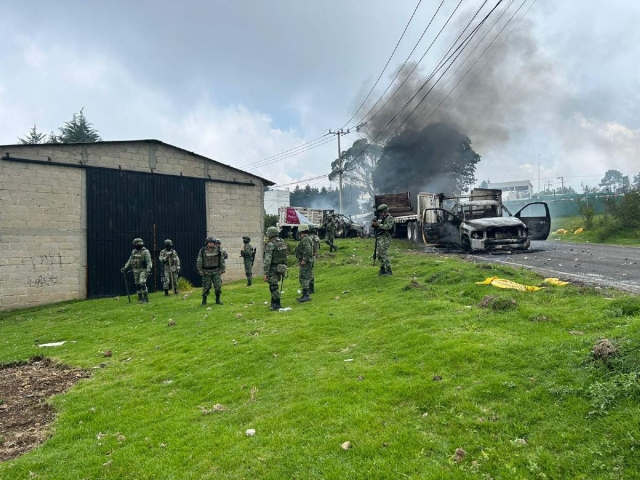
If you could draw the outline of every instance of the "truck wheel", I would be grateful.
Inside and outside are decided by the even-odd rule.
[[[414,226],[412,222],[408,222],[407,225],[407,237],[408,241],[413,242],[415,241],[415,235]]]
[[[293,231],[293,236],[296,241],[300,241],[301,237],[300,238],[300,234],[297,228],[296,228],[294,232]]]

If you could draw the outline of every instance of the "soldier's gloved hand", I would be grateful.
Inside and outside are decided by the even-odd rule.
[[[122,268],[120,269],[121,273],[125,273],[125,268]]]
[[[265,282],[268,282],[268,278],[266,274],[265,276],[264,274],[263,279]]]
[[[225,271],[224,269],[220,271],[220,274],[224,274],[226,270]]]
[[[379,222],[375,221],[374,222],[373,220],[372,225],[374,228],[378,228],[380,226]]]

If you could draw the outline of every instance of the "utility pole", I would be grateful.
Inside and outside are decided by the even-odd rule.
[[[564,194],[564,178],[561,176],[560,176],[556,178],[561,180],[561,194]]]
[[[343,172],[341,154],[340,136],[350,133],[350,129],[344,129],[343,128],[336,130],[329,130],[328,133],[330,134],[337,135],[338,145],[338,157],[339,179],[339,213],[343,213]]]

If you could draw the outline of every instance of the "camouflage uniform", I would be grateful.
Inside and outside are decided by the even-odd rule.
[[[286,266],[287,260],[287,246],[283,239],[279,238],[277,227],[270,227],[266,230],[269,237],[269,241],[265,247],[263,267],[264,267],[264,279],[268,282],[271,295],[271,310],[277,310],[281,308],[279,282],[284,275],[284,271],[282,273],[277,270],[280,264],[280,270],[285,270],[282,265]]]
[[[320,246],[320,239],[316,232],[316,228],[311,226],[310,231],[310,237],[312,241],[313,247],[313,256],[314,260],[313,265],[309,287],[309,293],[311,294],[315,293],[315,264],[317,260],[319,254]]]
[[[247,236],[242,237],[244,243],[244,247],[241,251],[241,257],[243,258],[245,273],[247,280],[247,286],[252,286],[252,268],[254,260],[255,250],[250,244],[251,239]]]
[[[327,219],[326,226],[326,239],[325,243],[327,243],[330,247],[330,251],[331,253],[334,249],[337,250],[337,246],[334,245],[334,241],[336,233],[336,224],[332,215]]]
[[[295,254],[300,263],[299,270],[299,279],[302,290],[302,297],[296,299],[300,302],[304,302],[312,300],[309,296],[310,290],[310,282],[312,277],[314,260],[313,253],[313,243],[310,237],[307,235],[309,227],[306,225],[301,225],[298,230],[301,234],[301,239],[296,249]]]
[[[137,291],[139,303],[148,303],[148,289],[146,283],[147,277],[152,268],[152,261],[150,253],[144,246],[142,239],[137,238],[132,242],[135,248],[132,251],[129,259],[121,271],[124,272],[130,267],[132,268]]]
[[[173,245],[171,240],[164,240],[165,248],[160,252],[159,257],[160,262],[163,264],[163,290],[165,291],[165,295],[168,295],[168,291],[173,287],[175,293],[178,293],[177,287],[178,283],[178,278],[180,270],[180,260],[176,251],[172,247]],[[171,276],[173,276],[173,286],[172,284],[172,280]]]
[[[212,237],[208,237],[205,246],[201,248],[198,255],[196,265],[198,271],[202,278],[203,283],[202,300],[202,305],[206,305],[207,301],[207,297],[213,284],[216,297],[216,304],[222,305],[223,304],[220,300],[222,282],[221,275],[225,273],[226,264],[224,255],[221,249],[216,246]]]
[[[380,262],[380,270],[379,275],[392,275],[392,271],[388,251],[391,241],[391,236],[394,226],[394,221],[392,216],[388,214],[388,206],[382,203],[378,208],[378,212],[381,216],[373,222],[372,225],[376,230],[377,242],[377,255]]]
[[[214,243],[216,244],[214,245],[220,249],[225,260],[228,259],[228,254],[226,250],[222,247],[221,246],[221,241],[218,239],[216,239]]]

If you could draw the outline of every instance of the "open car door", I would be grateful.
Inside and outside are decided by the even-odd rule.
[[[450,245],[459,245],[460,241],[459,236],[459,228],[461,221],[457,216],[445,209],[439,208],[430,208],[424,210],[422,216],[422,235],[425,244]]]
[[[544,202],[534,202],[526,205],[513,216],[522,221],[528,228],[529,238],[532,240],[546,240],[550,234],[551,224],[550,215],[548,205]]]

